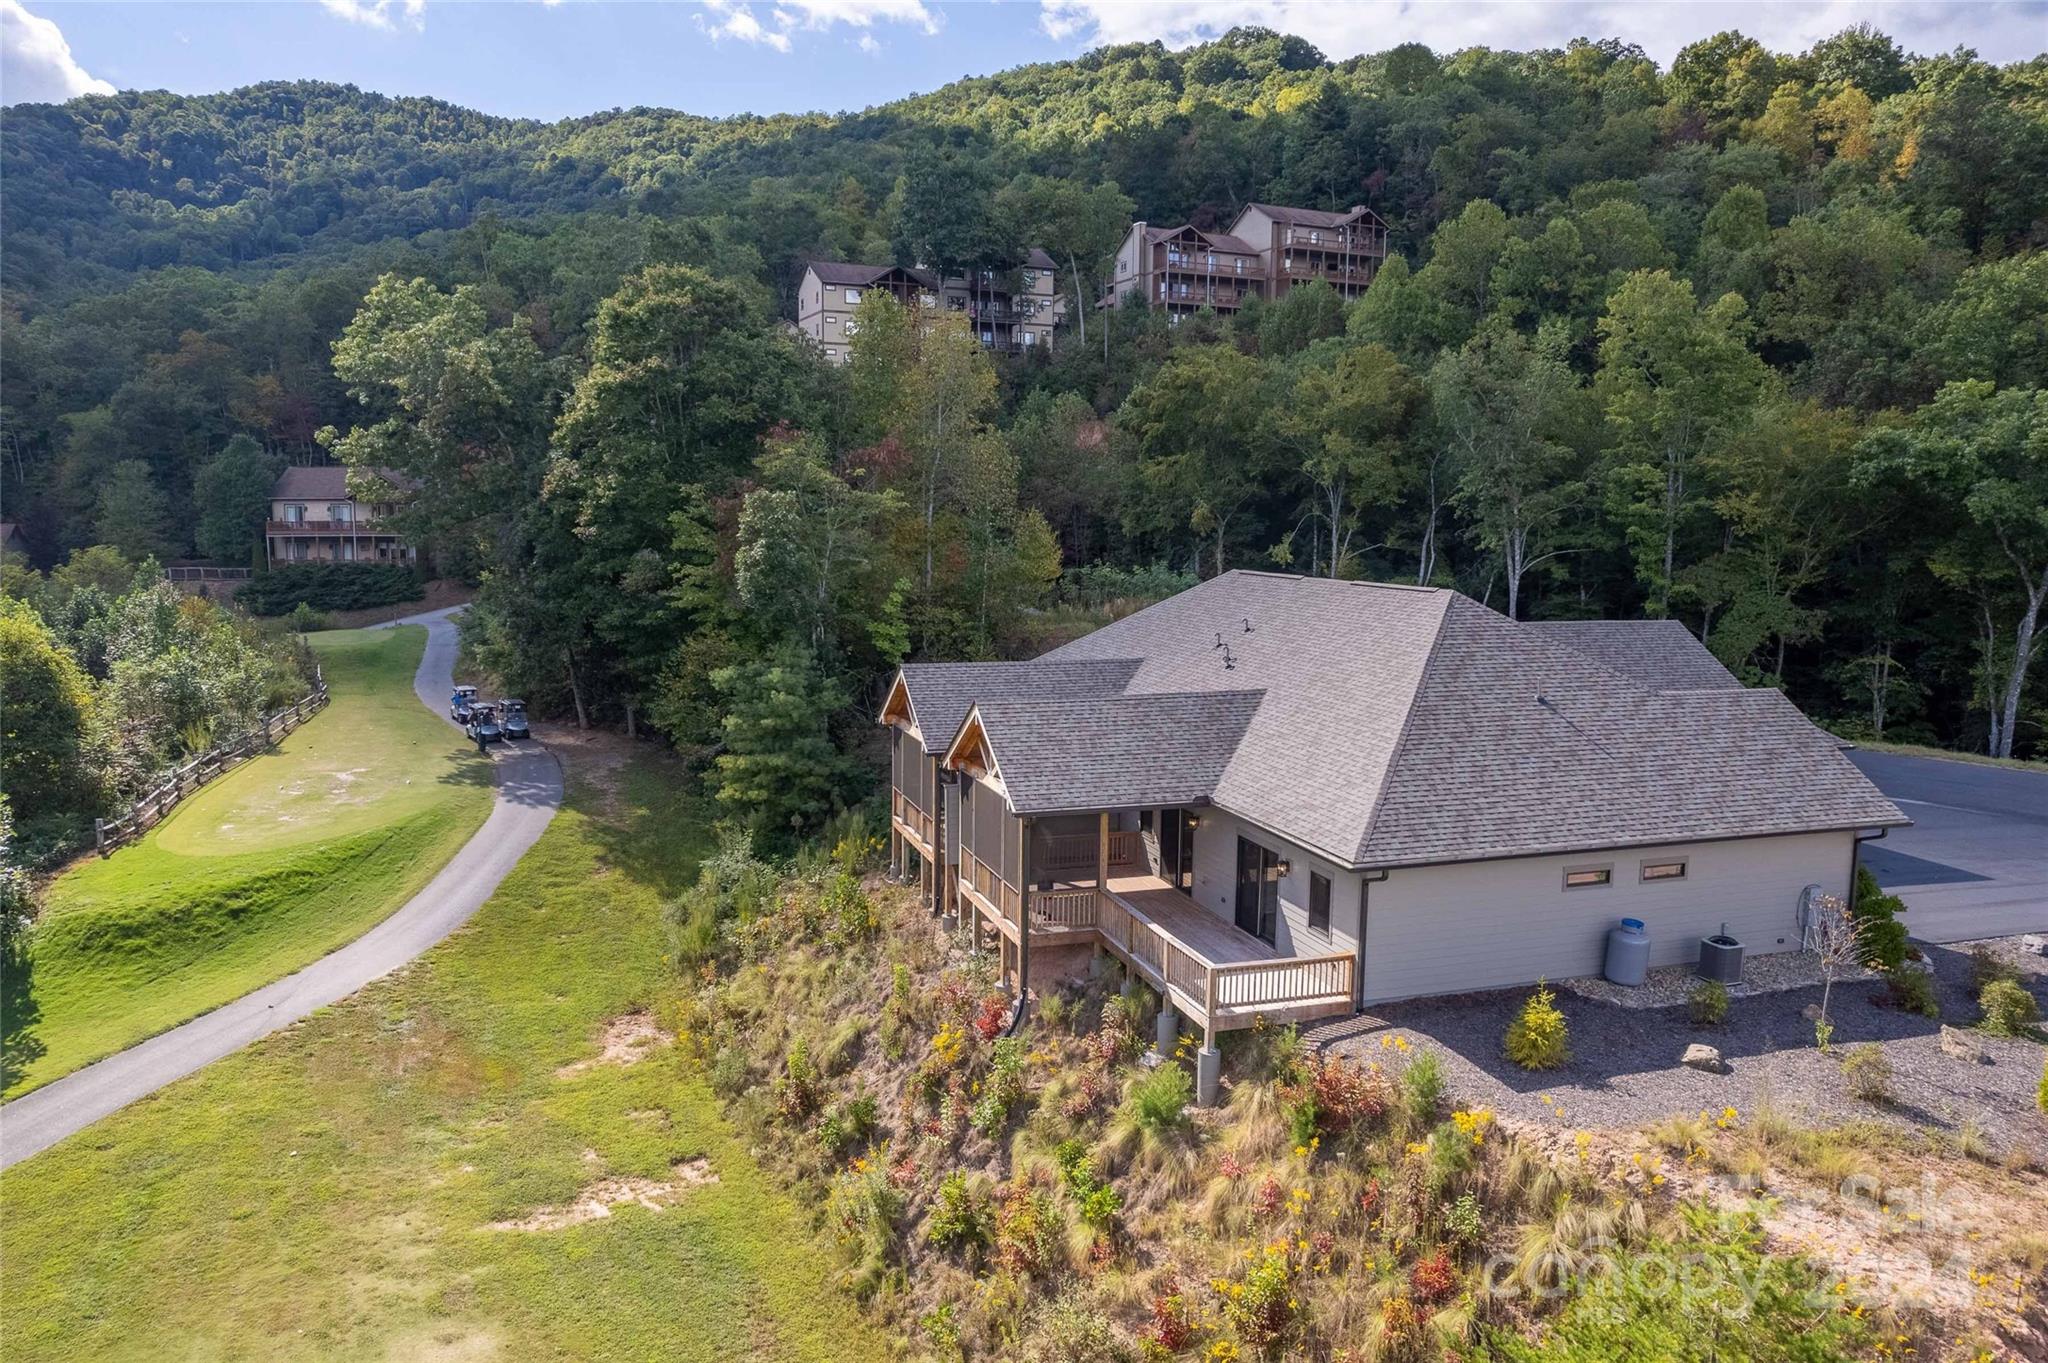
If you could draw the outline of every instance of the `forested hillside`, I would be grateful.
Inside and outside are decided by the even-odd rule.
[[[1333,65],[1301,40],[1244,29],[1184,52],[1137,45],[972,80],[862,114],[711,120],[644,108],[543,125],[337,87],[278,83],[201,99],[136,93],[8,110],[0,126],[7,344],[3,497],[41,565],[98,542],[133,555],[247,557],[269,466],[335,457],[419,481],[407,519],[451,570],[480,575],[482,648],[510,685],[594,722],[652,726],[714,761],[731,812],[776,836],[809,826],[861,786],[839,755],[858,739],[876,678],[901,657],[1023,653],[1196,575],[1247,565],[1451,585],[1521,617],[1677,615],[1749,680],[1784,685],[1807,710],[1848,730],[2023,754],[2044,749],[2037,623],[2048,585],[2048,57],[1998,69],[1964,53],[1918,58],[1864,29],[1785,55],[1729,33],[1687,47],[1668,72],[1619,43],[1441,57],[1414,45]],[[1379,211],[1400,255],[1356,305],[1316,286],[1227,320],[1093,310],[1127,222],[1220,224],[1249,200]],[[871,298],[851,365],[826,370],[780,327],[806,258],[1010,264],[1026,243],[1052,252],[1079,319],[1053,355],[992,362],[959,327],[920,331]]]

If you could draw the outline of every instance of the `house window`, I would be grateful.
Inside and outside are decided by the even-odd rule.
[[[1035,288],[1038,280],[1038,272],[1034,269],[1026,269],[1021,272],[1021,282],[1023,289],[1028,291]]]
[[[1027,347],[1034,346],[1037,341],[1037,333],[1028,330],[1023,333],[1023,344]]]
[[[1640,879],[1644,882],[1685,879],[1687,872],[1687,862],[1683,860],[1672,861],[1647,861],[1642,863],[1640,869]]]
[[[828,347],[824,349],[824,356],[827,358],[837,358],[837,349]]]
[[[858,330],[858,324],[856,320],[852,319],[848,319],[842,328],[844,336],[851,337],[857,334]]]
[[[287,504],[284,508],[284,522],[289,525],[298,525],[304,523],[306,510],[306,506],[302,504]]]
[[[850,305],[857,304],[861,301],[861,292],[857,289],[849,288],[844,290],[844,302]]]
[[[352,519],[352,506],[347,503],[335,503],[328,506],[327,510],[330,521],[343,524],[350,523]]]
[[[1318,873],[1310,874],[1310,888],[1308,912],[1308,922],[1310,929],[1328,935],[1330,930],[1331,880]]]
[[[1564,888],[1568,890],[1584,888],[1603,887],[1611,884],[1611,866],[1569,868],[1565,870],[1563,880]]]

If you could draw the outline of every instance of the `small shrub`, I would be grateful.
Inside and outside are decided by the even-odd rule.
[[[1181,1292],[1177,1280],[1169,1279],[1163,1291],[1154,1297],[1151,1306],[1151,1320],[1141,1331],[1141,1340],[1152,1350],[1168,1355],[1179,1353],[1195,1341],[1196,1326],[1193,1308]]]
[[[1126,1363],[1131,1356],[1129,1349],[1105,1315],[1087,1306],[1073,1293],[1059,1293],[1043,1311],[1037,1332],[1040,1346],[1031,1356],[1052,1363]]]
[[[1504,1046],[1507,1057],[1521,1067],[1531,1070],[1545,1070],[1559,1068],[1568,1058],[1566,1021],[1546,983],[1539,981],[1538,987],[1506,1030]]]
[[[1701,981],[1691,990],[1688,1000],[1688,1010],[1691,1021],[1698,1025],[1719,1025],[1725,1022],[1729,1007],[1729,996],[1725,985],[1718,981]]]
[[[1907,929],[1897,916],[1906,911],[1906,905],[1899,897],[1885,893],[1867,867],[1859,865],[1849,913],[1860,925],[1860,939],[1866,963],[1887,974],[1898,972],[1903,965],[1908,948]]]
[[[972,1026],[976,1034],[984,1041],[993,1041],[1007,1027],[1011,1009],[1011,1000],[1000,994],[989,994],[981,1000],[972,1019]]]
[[[838,1106],[821,1119],[817,1133],[821,1144],[833,1158],[842,1158],[849,1150],[864,1146],[875,1132],[878,1104],[873,1096],[863,1093]]]
[[[1293,1279],[1293,1267],[1282,1243],[1266,1246],[1262,1257],[1246,1269],[1241,1279],[1219,1294],[1223,1318],[1242,1341],[1254,1351],[1263,1354],[1279,1353],[1279,1347],[1293,1331],[1300,1300]]]
[[[1410,1116],[1419,1126],[1433,1123],[1442,1100],[1444,1085],[1441,1064],[1435,1054],[1427,1051],[1417,1053],[1403,1072],[1401,1081],[1404,1104]]]
[[[1011,1110],[1024,1096],[1023,1074],[1025,1058],[1023,1038],[1011,1037],[997,1041],[992,1051],[989,1072],[982,1082],[982,1090],[970,1113],[970,1123],[990,1140],[1000,1135],[1007,1123]]]
[[[1160,1135],[1178,1130],[1186,1124],[1186,1110],[1193,1100],[1194,1092],[1192,1079],[1187,1070],[1177,1061],[1168,1061],[1133,1081],[1130,1093],[1131,1109],[1139,1126],[1151,1134]]]
[[[1973,993],[1981,993],[1986,985],[1999,980],[2018,982],[2019,976],[2016,969],[1985,946],[1980,945],[1972,949],[1970,956],[1970,987]]]
[[[1845,1054],[1842,1064],[1851,1094],[1861,1100],[1872,1102],[1888,1102],[1891,1096],[1892,1067],[1882,1048],[1873,1043],[1856,1046]]]
[[[928,1222],[926,1236],[928,1242],[941,1250],[959,1252],[976,1259],[991,1243],[994,1231],[994,1220],[986,1198],[978,1193],[963,1172],[956,1170],[946,1176],[939,1185]]]
[[[1937,993],[1931,976],[1923,971],[1901,970],[1888,977],[1886,1000],[1888,1005],[1901,1011],[1914,1013],[1930,1019],[1939,1018],[1940,1011]]]
[[[1445,1300],[1455,1291],[1457,1284],[1457,1271],[1447,1248],[1438,1248],[1435,1252],[1420,1259],[1413,1266],[1410,1273],[1410,1289],[1415,1300],[1427,1304]]]
[[[1337,1137],[1382,1116],[1394,1105],[1394,1085],[1377,1066],[1361,1066],[1338,1056],[1304,1057],[1296,1069],[1297,1079],[1283,1087],[1283,1095],[1290,1105],[1290,1123],[1295,1144],[1304,1145],[1318,1135]]]
[[[2039,1008],[2031,993],[2015,980],[2008,978],[1994,978],[1984,985],[1979,995],[1979,1004],[1983,1014],[1982,1029],[1996,1035],[2013,1036],[2024,1034],[2039,1018]]]
[[[1480,1243],[1484,1233],[1483,1220],[1477,1199],[1472,1193],[1465,1193],[1444,1209],[1444,1232],[1458,1244],[1470,1247]]]
[[[842,869],[828,881],[823,896],[823,907],[826,917],[828,938],[834,945],[845,946],[871,939],[878,931],[879,919],[873,903],[862,889],[858,877]]]
[[[799,1037],[793,1044],[787,1057],[785,1075],[775,1084],[774,1095],[778,1113],[786,1122],[797,1124],[808,1118],[817,1108],[820,1098],[817,1073],[810,1059],[807,1043]]]
[[[2044,1113],[2048,1113],[2048,1060],[2044,1060],[2042,1077],[2037,1091],[2037,1108]]]
[[[1060,1266],[1064,1227],[1058,1206],[1047,1191],[1021,1181],[1008,1186],[996,1213],[995,1236],[997,1258],[1005,1269],[1023,1276],[1038,1276]]]
[[[723,1046],[718,1049],[709,1068],[708,1081],[712,1089],[720,1098],[730,1101],[738,1098],[750,1085],[751,1077],[746,1057],[742,1050],[733,1046]]]

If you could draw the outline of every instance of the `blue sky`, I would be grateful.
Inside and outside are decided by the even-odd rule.
[[[1970,45],[1994,61],[2020,60],[2048,50],[2048,3],[1853,3],[1653,3],[1643,0],[1554,3],[1285,0],[1008,0],[1004,3],[948,4],[935,0],[715,0],[701,4],[611,3],[600,0],[277,0],[243,3],[189,3],[185,0],[0,0],[0,100],[11,103],[126,87],[204,93],[281,77],[342,81],[393,94],[428,94],[493,113],[552,119],[618,106],[661,105],[706,114],[861,108],[973,74],[1077,54],[1103,42],[1161,39],[1177,47],[1247,22],[1305,35],[1335,58],[1418,39],[1445,53],[1473,43],[1508,48],[1561,45],[1574,36],[1623,36],[1666,63],[1683,43],[1735,26],[1780,50],[1797,50],[1860,19],[1874,22],[1916,52]]]

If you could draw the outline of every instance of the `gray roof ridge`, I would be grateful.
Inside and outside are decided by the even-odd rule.
[[[1364,850],[1370,844],[1394,774],[1398,769],[1408,741],[1415,714],[1415,697],[1426,683],[1430,670],[1435,664],[1445,625],[1450,615],[1452,598],[1459,594],[1446,590],[1443,609],[1438,616],[1435,629],[1432,633],[1428,657],[1417,677],[1415,688],[1403,713],[1401,730],[1389,754],[1374,802],[1351,854],[1351,866],[1358,867],[1364,865]]]

